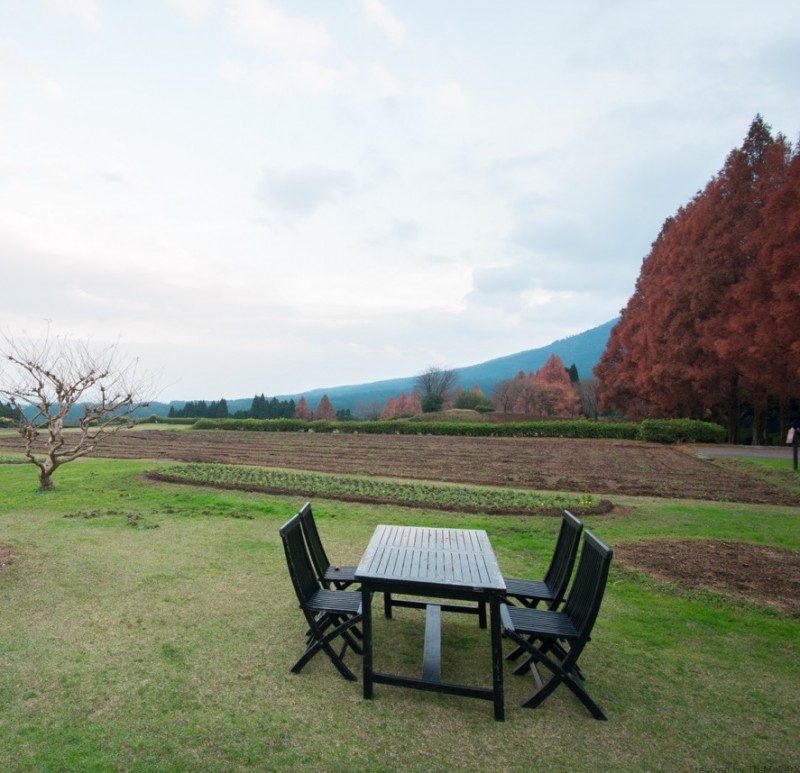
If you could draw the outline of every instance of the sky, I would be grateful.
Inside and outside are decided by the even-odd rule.
[[[0,0],[0,330],[11,337],[49,330],[101,345],[111,341],[157,378],[159,400],[235,399],[413,376],[433,366],[458,368],[547,344],[614,319],[631,296],[642,263],[663,223],[715,175],[757,114],[794,143],[800,129],[800,4],[793,0],[573,0],[569,3],[518,0]]]

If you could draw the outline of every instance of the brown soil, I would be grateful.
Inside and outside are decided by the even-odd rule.
[[[189,461],[207,461],[358,474],[613,495],[617,494],[788,505],[800,505],[798,498],[760,479],[701,460],[676,447],[633,442],[560,439],[484,438],[286,433],[248,433],[217,431],[174,431],[136,430],[109,437],[95,455],[104,457]],[[649,542],[615,546],[615,558],[624,566],[638,567],[657,578],[692,588],[711,588],[795,615],[800,613],[800,553],[750,544],[715,541]],[[0,437],[0,451],[21,451],[21,441],[12,435]],[[10,553],[0,546],[0,567],[10,559]]]
[[[733,597],[771,607],[779,612],[800,617],[800,552],[747,543],[713,540],[697,540],[681,541],[651,540],[614,546],[614,557],[622,566],[641,570],[660,581],[675,582],[689,590],[708,589]]]
[[[0,569],[1,569],[11,564],[13,559],[13,556],[9,548],[0,544]]]

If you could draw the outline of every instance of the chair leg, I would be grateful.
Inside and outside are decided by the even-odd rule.
[[[325,629],[332,623],[337,624],[348,620],[350,616],[342,615],[330,615],[327,613],[324,614],[329,618],[330,622],[325,624]],[[353,625],[349,632],[357,639],[362,639],[363,637],[358,625]],[[354,644],[353,648],[361,655],[360,647]],[[312,633],[309,628],[308,636]]]
[[[343,656],[348,645],[360,654],[361,648],[350,634],[349,630],[357,624],[357,618],[350,618],[341,623],[335,617],[326,615],[324,619],[314,620],[312,635],[309,637],[306,650],[290,670],[295,673],[300,673],[305,666],[320,650],[324,651],[339,671],[343,677],[351,681],[357,681],[356,677],[343,661]],[[344,643],[341,653],[337,653],[329,643],[340,636],[344,637]],[[325,634],[327,629],[336,622],[340,623]]]
[[[353,673],[346,665],[329,643],[316,640],[312,644],[290,670],[295,673],[300,673],[307,663],[321,650],[325,652],[331,661],[344,678],[350,681],[357,681],[357,677]]]
[[[525,708],[534,708],[541,704],[555,689],[562,681],[584,705],[596,720],[606,721],[607,718],[600,708],[591,698],[579,680],[574,674],[566,673],[559,669],[548,681],[544,683],[526,700],[520,705]]]
[[[537,689],[520,705],[525,708],[536,708],[563,682],[585,706],[596,720],[607,720],[603,712],[591,698],[582,683],[582,675],[575,662],[565,668],[560,662],[556,662],[546,655],[550,653],[563,661],[568,657],[568,653],[561,641],[554,639],[543,640],[541,647],[534,646],[535,637],[531,636],[527,640],[517,633],[509,633],[509,637],[529,655],[524,662],[513,670],[514,675],[522,675],[530,668],[536,681]],[[540,665],[551,671],[550,679],[544,683],[538,669]]]

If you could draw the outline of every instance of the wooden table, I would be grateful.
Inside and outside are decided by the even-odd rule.
[[[486,532],[482,530],[444,529],[378,525],[355,573],[356,580],[361,583],[363,623],[363,686],[365,699],[372,699],[374,683],[393,685],[478,698],[493,701],[495,720],[504,720],[503,663],[499,607],[504,595],[505,585]],[[425,647],[422,675],[418,678],[373,671],[372,597],[375,592],[407,595],[430,599],[450,599],[477,602],[477,606],[440,605],[432,601],[405,600],[394,605],[424,607],[426,611]],[[440,614],[442,610],[472,612],[485,608],[485,603],[490,606],[489,624],[491,644],[492,688],[487,688],[444,682],[440,675]]]

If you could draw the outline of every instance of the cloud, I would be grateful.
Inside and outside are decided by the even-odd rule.
[[[322,206],[354,191],[356,187],[354,179],[349,172],[317,166],[288,170],[266,169],[258,188],[258,197],[271,208],[286,213],[304,216],[311,215]]]
[[[491,267],[474,269],[473,275],[473,297],[481,297],[486,298],[516,295],[527,289],[531,283],[530,269],[520,263]]]
[[[87,27],[94,28],[100,28],[100,15],[96,0],[50,0],[50,4],[62,11],[71,15],[77,16]]]
[[[392,222],[391,233],[393,238],[402,242],[412,241],[418,237],[422,230],[421,224],[412,220],[397,219]]]
[[[435,361],[458,367],[545,343],[607,321],[623,307],[661,224],[718,170],[756,112],[793,139],[800,125],[795,72],[800,4],[771,0],[754,15],[743,2],[730,4],[675,0],[513,4],[514,12],[497,15],[491,2],[463,3],[452,13],[435,4],[374,0],[295,2],[288,0],[176,0],[136,4],[90,0],[44,0],[0,4],[0,252],[6,285],[3,326],[25,317],[49,318],[76,331],[110,332],[165,363],[174,398],[218,398],[408,375]],[[209,365],[210,348],[225,360]]]
[[[336,92],[351,73],[347,69],[341,70],[309,59],[293,59],[271,62],[265,65],[252,65],[240,59],[224,57],[219,61],[218,70],[223,81],[234,85],[252,88],[261,95],[284,94],[292,94],[300,90],[322,94]]]
[[[406,26],[399,20],[382,0],[361,0],[361,7],[369,23],[381,30],[389,39],[396,43],[400,43],[404,41],[406,33]]]
[[[169,0],[171,4],[190,17],[194,19],[198,19],[203,18],[209,15],[216,4],[218,0]]]
[[[447,117],[452,114],[461,112],[468,105],[468,96],[463,86],[455,80],[449,80],[438,85],[435,89],[433,95],[434,108],[441,117]]]
[[[241,38],[255,44],[262,45],[273,51],[298,56],[316,56],[326,51],[332,45],[331,37],[323,23],[317,20],[290,15],[277,5],[263,0],[233,0],[227,7],[234,27]]]

